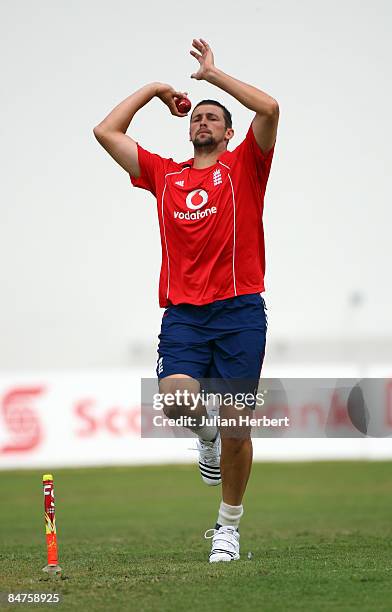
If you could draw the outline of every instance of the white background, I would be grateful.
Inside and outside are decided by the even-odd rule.
[[[242,140],[253,115],[229,96],[209,84],[189,79],[198,62],[188,54],[193,36],[209,40],[219,68],[270,93],[280,102],[281,116],[277,147],[266,196],[265,219],[270,342],[283,341],[294,344],[307,339],[344,341],[350,338],[372,340],[392,337],[390,262],[391,207],[390,202],[391,85],[390,74],[392,5],[389,1],[357,2],[353,0],[321,2],[280,0],[272,2],[200,2],[193,3],[65,1],[32,3],[24,0],[16,3],[2,3],[0,11],[0,51],[3,60],[1,106],[1,179],[0,280],[1,293],[0,366],[3,370],[127,366],[134,346],[155,346],[161,315],[157,301],[160,247],[154,199],[145,192],[131,188],[127,174],[112,161],[95,140],[91,129],[119,102],[143,84],[159,79],[187,92],[194,102],[206,96],[221,100],[232,111],[236,135],[232,147]],[[159,100],[154,100],[136,116],[129,133],[148,149],[181,160],[193,155],[187,136],[188,120],[173,118]],[[361,307],[352,307],[355,292],[361,293]],[[155,362],[148,362],[152,377]]]

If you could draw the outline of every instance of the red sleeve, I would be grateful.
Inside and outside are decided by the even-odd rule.
[[[251,124],[244,140],[233,152],[234,153],[242,158],[243,163],[245,163],[247,168],[257,173],[258,178],[261,182],[264,190],[266,185],[270,171],[274,150],[274,146],[268,151],[264,153],[260,148],[255,138]]]
[[[151,192],[155,197],[157,194],[157,180],[159,175],[163,172],[165,159],[156,154],[153,154],[146,150],[137,143],[138,155],[138,161],[141,173],[140,177],[136,178],[130,175],[130,179],[133,185]]]

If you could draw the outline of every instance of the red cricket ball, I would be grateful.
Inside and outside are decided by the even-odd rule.
[[[180,113],[188,113],[191,108],[191,103],[189,99],[185,97],[185,98],[176,99],[175,102],[177,108]]]

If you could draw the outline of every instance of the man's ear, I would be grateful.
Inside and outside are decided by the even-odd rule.
[[[227,128],[226,130],[225,139],[227,142],[227,143],[233,138],[234,134],[234,130],[231,128]]]

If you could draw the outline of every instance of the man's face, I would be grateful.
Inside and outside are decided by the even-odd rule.
[[[207,147],[213,148],[223,142],[227,143],[235,132],[230,128],[226,128],[223,110],[219,106],[205,104],[196,107],[192,114],[190,122],[190,137],[195,149],[201,149]]]

